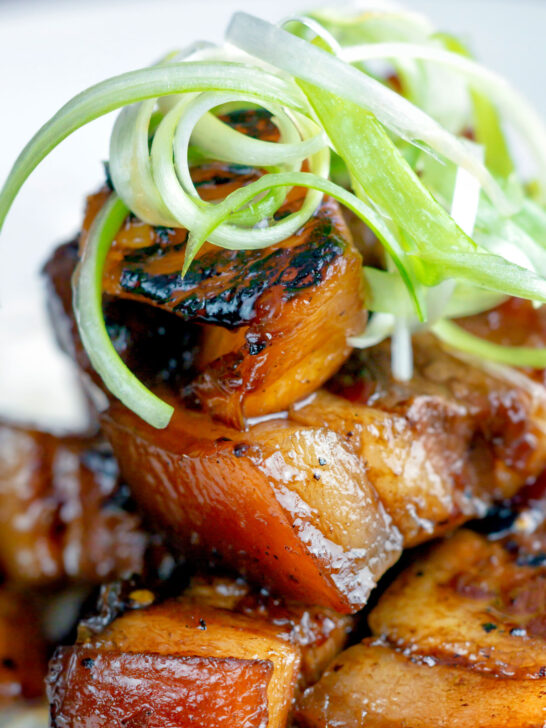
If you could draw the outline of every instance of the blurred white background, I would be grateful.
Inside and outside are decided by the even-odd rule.
[[[172,48],[179,48],[198,38],[220,40],[231,13],[239,8],[274,21],[298,9],[327,3],[295,0],[111,0],[0,0],[0,68],[1,90],[0,139],[0,185],[19,151],[32,135],[65,101],[86,87],[109,76],[147,65]],[[103,181],[102,160],[106,159],[112,118],[108,116],[77,132],[50,155],[25,185],[13,207],[0,238],[0,416],[63,427],[79,427],[85,422],[72,370],[55,349],[45,320],[39,269],[53,246],[74,236],[80,223],[85,195]],[[439,27],[463,36],[483,61],[512,80],[546,116],[546,95],[544,91],[546,3],[539,0],[406,0],[410,8],[428,13]]]

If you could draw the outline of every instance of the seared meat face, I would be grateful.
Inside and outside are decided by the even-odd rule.
[[[460,669],[441,663],[431,666],[418,657],[395,650],[377,639],[368,639],[342,653],[315,688],[310,690],[297,714],[297,725],[303,728],[412,728],[541,728],[544,723],[544,707],[546,700],[546,688],[543,681],[506,679],[483,673]]]
[[[107,578],[126,576],[142,571],[148,537],[142,528],[140,518],[123,507],[128,499],[127,489],[120,484],[118,467],[107,444],[95,438],[61,437],[0,423],[0,570],[12,581],[31,586],[64,581],[68,579],[95,583]]]
[[[214,421],[209,414],[189,410],[173,401],[176,410],[168,428],[158,432],[117,402],[102,417],[103,427],[115,450],[123,472],[135,496],[146,512],[168,527],[186,553],[213,554],[257,581],[288,597],[349,612],[363,606],[377,580],[400,555],[401,540],[367,478],[365,465],[342,441],[339,435],[324,428],[302,426],[288,419],[274,419],[257,424],[242,432]],[[168,392],[158,392],[168,398]]]
[[[434,548],[429,555],[417,561],[389,587],[369,617],[370,628],[376,636],[349,650],[336,659],[323,679],[305,695],[300,712],[299,725],[315,728],[330,726],[413,726],[417,728],[449,726],[494,728],[543,726],[546,710],[546,528],[544,524],[530,533],[528,527],[535,520],[528,511],[517,518],[515,531],[495,542],[470,531],[462,531]]]
[[[483,516],[493,501],[510,497],[529,480],[536,477],[546,465],[546,391],[523,375],[512,381],[503,380],[453,356],[431,335],[414,336],[415,374],[409,383],[394,382],[390,373],[390,346],[386,343],[362,352],[355,352],[349,361],[328,383],[329,392],[319,392],[307,406],[294,408],[290,414],[293,419],[308,426],[325,426],[343,436],[346,443],[366,461],[370,480],[409,546],[441,534],[470,518]]]
[[[154,228],[131,216],[117,236],[108,256],[104,277],[104,291],[112,297],[136,300],[173,312],[184,321],[203,323],[200,355],[197,362],[198,374],[185,394],[198,400],[202,407],[227,423],[242,429],[244,418],[280,411],[314,391],[335,372],[351,353],[346,338],[362,331],[366,321],[362,298],[361,260],[336,202],[326,198],[311,219],[294,236],[264,250],[236,251],[205,245],[183,279],[181,274],[188,231]],[[192,169],[193,182],[204,199],[215,200],[261,176],[258,170],[215,163]],[[271,141],[277,137],[277,130],[271,122],[256,111],[233,117],[230,122],[240,130]],[[85,234],[108,194],[104,191],[89,199],[82,240],[85,245]],[[277,215],[279,219],[299,209],[306,191],[295,188]]]
[[[330,611],[272,600],[253,592],[240,580],[202,578],[194,581],[181,597],[153,605],[154,595],[144,590],[131,594],[133,608],[97,630],[84,625],[80,629],[78,646],[59,649],[51,662],[48,692],[52,706],[52,726],[87,725],[91,719],[96,727],[132,725],[138,719],[150,727],[235,726],[285,728],[299,682],[303,688],[344,645],[352,620]]]
[[[433,550],[427,558],[415,562],[384,594],[369,620],[374,634],[385,636],[390,643],[451,664],[507,677],[537,679],[546,677],[546,529],[534,534],[532,549],[522,546],[515,535],[493,542],[473,532],[463,530]]]

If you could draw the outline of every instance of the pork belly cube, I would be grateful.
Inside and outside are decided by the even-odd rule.
[[[309,403],[290,412],[291,419],[308,426],[325,426],[340,434],[348,445],[367,463],[369,479],[404,538],[405,545],[411,546],[443,534],[466,520],[484,516],[493,502],[512,497],[524,484],[538,475],[546,465],[546,390],[523,374],[514,372],[510,380],[501,374],[489,373],[448,353],[432,335],[418,335],[413,340],[415,371],[411,382],[395,382],[390,373],[390,345],[382,344],[354,355],[328,385],[329,392],[322,391]]]
[[[305,728],[376,726],[380,727],[445,728],[541,727],[544,723],[546,711],[546,499],[518,515],[513,532],[495,541],[465,529],[438,545],[394,580],[368,618],[374,636],[338,656],[318,683],[306,692],[297,710],[297,724]],[[543,518],[537,530],[531,527]]]
[[[134,300],[172,312],[183,321],[202,323],[197,376],[189,388],[204,409],[226,423],[242,429],[245,418],[277,412],[312,393],[338,369],[352,351],[346,340],[364,329],[367,320],[363,301],[362,260],[336,201],[325,197],[313,215],[296,233],[277,244],[260,250],[229,250],[206,244],[182,278],[187,230],[154,228],[133,217],[126,220],[107,256],[104,278],[104,292],[113,297]],[[220,163],[210,163],[192,169],[192,180],[204,200],[216,200],[262,176],[260,170]],[[270,141],[278,139],[278,131],[267,113],[253,111],[224,116],[224,120],[241,132]],[[275,217],[279,220],[299,210],[308,191],[295,187]],[[83,245],[88,228],[106,196],[104,192],[90,199],[83,227]]]
[[[124,476],[145,513],[175,536],[184,553],[217,557],[284,596],[352,613],[364,604],[377,579],[399,558],[401,538],[368,482],[365,463],[336,434],[324,428],[302,426],[283,416],[252,425],[244,432],[215,421],[209,413],[193,408],[179,396],[185,374],[189,377],[196,346],[186,325],[177,317],[141,303],[106,300],[107,324],[120,354],[157,393],[173,402],[176,412],[169,427],[161,432],[148,426],[117,402],[112,402],[102,418],[103,427],[115,451]],[[68,288],[77,255],[74,245],[60,247],[46,266],[58,326],[70,335],[64,345],[85,373],[93,375],[75,329]],[[171,359],[175,363],[174,370],[169,369]]]
[[[28,597],[24,596],[3,585],[0,589],[0,712],[17,701],[37,699],[44,694],[44,679],[47,667],[46,646],[39,627],[39,617]]]
[[[129,512],[122,506],[127,497],[121,488],[118,467],[106,442],[96,438],[61,437],[0,422],[0,564],[0,568],[13,582],[34,586],[72,580],[96,583],[104,579],[127,576],[141,571],[148,538],[137,515]]]
[[[331,659],[344,646],[352,622],[351,618],[325,610],[284,603],[252,590],[240,579],[202,577],[194,579],[182,596],[153,604],[154,595],[144,589],[133,593],[115,606],[105,590],[104,599],[107,608],[122,613],[114,619],[92,619],[80,626],[78,645],[58,650],[50,665],[48,692],[51,704],[52,725],[56,728],[68,726],[107,726],[146,725],[151,727],[220,726],[259,728],[283,728],[287,724],[299,686],[303,688],[322,673],[327,658]]]
[[[546,679],[546,528],[534,533],[532,549],[518,547],[518,536],[514,534],[498,541],[491,541],[472,531],[462,530],[432,550],[428,557],[418,560],[389,587],[369,617],[370,626],[375,634],[383,636],[396,646],[453,663],[512,678]]]
[[[117,402],[102,416],[104,430],[112,444],[123,473],[142,508],[170,530],[187,553],[206,554],[217,553],[222,561],[285,597],[350,613],[364,605],[378,578],[396,561],[400,553],[400,537],[368,481],[364,464],[334,433],[323,428],[303,427],[283,418],[256,424],[244,433],[216,422],[207,414],[177,405],[170,425],[164,431],[155,430]]]
[[[546,700],[546,682],[542,680],[518,680],[465,669],[441,663],[437,664],[425,662],[414,656],[393,649],[377,640],[370,639],[347,650],[335,661],[319,683],[307,693],[297,713],[297,725],[303,728],[435,728],[538,728],[544,724]]]
[[[172,655],[140,652],[136,653],[95,650],[83,647],[59,648],[51,664],[51,728],[127,728],[230,728],[237,726],[248,728],[264,728],[269,725],[280,725],[269,721],[267,689],[273,669],[272,662],[267,660]]]
[[[184,593],[185,597],[193,599],[200,604],[226,609],[243,614],[254,619],[264,620],[275,625],[284,637],[299,648],[301,655],[300,673],[298,687],[302,690],[317,681],[329,663],[345,646],[349,636],[355,625],[355,618],[324,607],[313,606],[293,601],[289,601],[273,596],[262,590],[258,592],[242,579],[233,579],[216,576],[194,576]]]

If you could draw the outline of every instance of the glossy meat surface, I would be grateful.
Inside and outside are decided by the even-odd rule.
[[[155,430],[115,402],[102,417],[104,430],[112,443],[123,472],[141,506],[175,534],[186,551],[204,554],[216,551],[225,563],[237,567],[259,583],[270,586],[282,596],[347,612],[355,611],[364,604],[377,579],[400,555],[400,539],[366,477],[364,464],[334,433],[321,428],[303,427],[283,418],[255,425],[244,433],[214,422],[209,415],[177,406],[171,424],[163,431]]]
[[[465,529],[436,546],[399,576],[381,597],[368,620],[375,636],[348,650],[335,659],[319,683],[307,691],[298,710],[298,725],[310,728],[373,726],[380,728],[410,726],[414,728],[453,726],[459,728],[542,727],[546,718],[546,527],[544,520],[546,508],[540,509],[535,504],[519,515],[511,532],[495,541]]]
[[[263,620],[274,625],[278,629],[278,633],[298,648],[301,654],[300,673],[298,687],[302,689],[315,683],[319,678],[328,664],[345,646],[349,635],[355,624],[354,618],[324,607],[312,606],[271,596],[263,591],[257,592],[241,579],[236,580],[219,577],[201,577],[194,577],[184,593],[185,597],[193,599],[200,604],[225,609],[245,615],[254,620]]]
[[[384,344],[356,353],[328,384],[329,392],[320,392],[307,406],[295,408],[290,417],[308,426],[326,426],[337,433],[366,461],[370,480],[409,546],[442,534],[470,518],[483,516],[494,501],[510,497],[529,480],[537,476],[546,465],[546,391],[525,377],[510,382],[486,373],[472,365],[449,354],[431,335],[414,336],[415,375],[409,383],[394,382],[390,375],[390,346]]]
[[[104,292],[114,297],[140,301],[176,313],[183,321],[203,323],[199,374],[186,394],[220,419],[241,429],[244,417],[254,417],[282,410],[311,393],[339,368],[351,352],[346,337],[362,332],[366,321],[362,298],[361,260],[336,202],[326,198],[313,216],[293,237],[262,250],[232,251],[206,244],[182,280],[181,274],[187,231],[152,227],[133,217],[128,218],[109,252],[104,278]],[[192,169],[193,182],[204,199],[217,199],[261,176],[259,172],[245,167],[215,163]],[[241,131],[269,140],[278,137],[275,125],[255,111],[234,117],[230,122]],[[280,219],[300,208],[306,191],[296,188],[276,217]],[[107,196],[104,191],[90,198],[83,228],[84,235]]]
[[[266,690],[273,666],[268,661],[190,656],[179,656],[150,653],[132,653],[104,652],[86,648],[59,648],[52,663],[53,697],[51,712],[51,724],[53,728],[203,728],[266,728],[268,721]]]
[[[197,576],[180,597],[154,603],[155,593],[145,590],[128,593],[110,617],[91,618],[79,626],[77,646],[70,648],[59,648],[50,665],[48,688],[54,727],[89,725],[87,721],[100,720],[96,725],[123,725],[135,714],[136,725],[165,726],[207,725],[282,728],[286,726],[296,693],[318,678],[326,665],[344,646],[352,619],[328,610],[284,602],[253,591],[240,579]],[[115,592],[104,591],[103,608],[111,609]]]
[[[375,634],[384,635],[391,643],[404,648],[416,649],[421,654],[482,671],[515,678],[546,679],[546,529],[533,537],[533,549],[519,548],[516,537],[512,536],[497,542],[491,542],[473,532],[463,530],[433,550],[427,558],[416,561],[386,592],[370,616],[370,626]]]
[[[378,641],[367,640],[341,654],[321,681],[307,696],[298,714],[298,725],[306,728],[542,728],[545,718],[546,696],[546,682],[536,680],[512,680],[441,664],[431,667],[417,658],[394,650]]]
[[[14,701],[37,699],[44,693],[44,677],[46,673],[46,647],[38,625],[38,615],[29,599],[3,585],[0,589],[0,712]]]
[[[218,436],[251,445],[255,431],[269,437],[272,451],[282,442],[296,455],[303,450],[290,448],[289,432],[318,433],[327,451],[332,441],[343,457],[335,456],[336,464],[347,462],[346,451],[352,451],[360,464],[350,466],[351,479],[336,468],[337,477],[373,489],[409,546],[429,540],[472,518],[484,516],[493,502],[510,497],[543,469],[546,460],[544,390],[524,375],[511,381],[493,376],[449,354],[431,336],[421,335],[414,339],[416,370],[412,381],[403,385],[390,379],[390,353],[388,345],[381,345],[369,351],[356,353],[332,380],[309,401],[290,409],[288,420],[250,427],[248,439],[228,428],[214,430],[205,416],[178,405],[183,431],[192,435],[206,428],[208,444],[200,442],[183,465],[193,468],[194,485],[190,499],[179,468],[173,465],[173,448],[153,447],[153,437],[159,445],[164,435],[146,429],[134,418],[123,414],[127,425],[121,426],[119,406],[106,416],[108,432],[129,481],[135,481],[137,498],[174,531],[188,528],[189,515],[181,518],[180,493],[184,493],[184,504],[203,501],[198,483],[206,483],[205,493],[221,493],[232,500],[248,492],[238,484],[248,480],[246,459],[215,458]],[[259,580],[278,568],[270,560],[265,570],[247,563],[247,538],[240,535],[237,527],[220,540],[217,512],[207,509],[191,519],[205,534],[205,545],[211,532],[216,540],[214,546],[232,562]],[[324,600],[324,591],[294,592],[294,585],[275,576],[272,584],[284,594],[294,594],[300,599],[318,599],[339,609],[339,603]],[[179,429],[176,439],[182,453],[187,435]],[[254,491],[244,500],[255,514]],[[292,566],[286,553],[281,560],[285,572]],[[309,475],[323,477],[310,460]],[[229,442],[220,447],[224,456],[229,453]],[[323,479],[314,485],[318,493],[322,492]],[[298,469],[307,468],[306,460],[298,460]],[[237,483],[236,494],[228,487],[227,483]],[[335,496],[326,502],[336,504],[341,501]],[[230,554],[240,546],[236,559]],[[319,456],[328,461],[328,452]],[[347,490],[340,479],[339,488]]]
[[[13,581],[31,586],[70,580],[97,582],[141,571],[148,538],[141,526],[140,518],[123,507],[128,498],[120,484],[117,465],[107,444],[94,438],[61,437],[0,423],[0,570]]]

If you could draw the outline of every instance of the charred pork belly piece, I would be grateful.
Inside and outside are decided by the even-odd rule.
[[[288,418],[279,417],[255,424],[243,432],[214,420],[209,413],[189,408],[175,393],[192,379],[192,358],[196,351],[186,324],[171,314],[139,303],[106,299],[106,322],[120,354],[149,386],[175,404],[175,415],[165,431],[152,428],[118,402],[112,402],[101,418],[104,430],[113,445],[123,473],[136,499],[147,514],[172,533],[185,553],[216,558],[287,597],[351,613],[364,605],[378,578],[400,557],[401,538],[368,481],[365,464],[346,444],[341,436],[323,427],[303,426]],[[73,245],[60,247],[46,267],[60,338],[84,371],[94,376],[75,330],[68,291],[76,257]],[[141,309],[147,309],[146,328],[142,328]],[[172,367],[165,365],[170,343]]]
[[[145,725],[154,728],[216,727],[283,728],[287,723],[299,685],[304,687],[319,676],[326,662],[342,649],[351,625],[351,619],[327,610],[284,603],[253,592],[240,580],[202,578],[194,581],[182,596],[154,604],[154,593],[144,590],[128,594],[131,609],[120,605],[120,615],[108,624],[93,619],[80,627],[77,646],[59,648],[51,661],[48,688],[53,726],[86,726],[92,720],[95,728]]]
[[[523,374],[510,381],[497,377],[453,356],[431,335],[423,334],[413,338],[415,372],[411,382],[394,382],[390,373],[390,346],[386,343],[352,355],[351,359],[328,383],[328,391],[320,391],[312,401],[290,412],[290,418],[307,426],[324,426],[344,437],[345,441],[367,464],[369,478],[403,536],[406,545],[414,545],[446,532],[461,522],[484,515],[493,501],[512,497],[527,481],[536,477],[546,465],[546,391]]]
[[[44,679],[47,667],[46,646],[40,631],[38,616],[28,598],[21,595],[4,585],[0,587],[0,712],[10,704],[24,700],[31,700],[41,697],[44,692]]]
[[[121,484],[117,464],[107,443],[101,439],[80,437],[61,437],[0,422],[0,570],[13,582],[30,586],[38,586],[72,580],[96,583],[108,578],[128,576],[135,572],[141,572],[148,539],[138,516],[124,508],[129,499],[127,488]]]
[[[306,693],[299,711],[299,725],[311,728],[372,726],[383,727],[529,728],[543,725],[546,713],[546,527],[543,521],[538,530],[530,531],[531,515],[528,511],[519,517],[513,532],[498,540],[488,540],[485,536],[464,530],[432,549],[429,555],[417,561],[389,587],[369,617],[370,626],[375,636],[350,649],[334,661],[321,681]]]
[[[193,411],[175,403],[175,414],[166,430],[157,431],[116,401],[102,416],[103,429],[113,445],[123,473],[136,499],[146,512],[168,527],[186,553],[212,554],[283,596],[351,613],[364,605],[377,580],[400,556],[401,539],[367,478],[365,463],[347,447],[338,434],[323,427],[305,427],[289,419],[274,419],[259,423],[242,432],[214,421],[209,414]],[[158,390],[163,398],[170,395]]]
[[[280,411],[314,391],[339,368],[351,352],[346,337],[362,332],[366,319],[362,296],[361,259],[336,202],[326,197],[312,218],[294,235],[281,243],[262,250],[232,251],[205,244],[185,276],[181,275],[188,231],[152,227],[130,215],[114,242],[106,262],[103,291],[113,297],[136,300],[174,313],[184,321],[203,324],[197,375],[185,394],[198,400],[205,410],[229,424],[241,428],[245,418]],[[192,169],[193,182],[204,199],[217,199],[259,177],[261,173],[250,168],[213,163]],[[230,122],[240,130],[267,140],[276,140],[277,128],[259,112],[235,115]],[[85,234],[108,194],[104,191],[89,199],[81,243],[85,244]],[[295,188],[276,217],[286,216],[300,207],[306,191]]]

